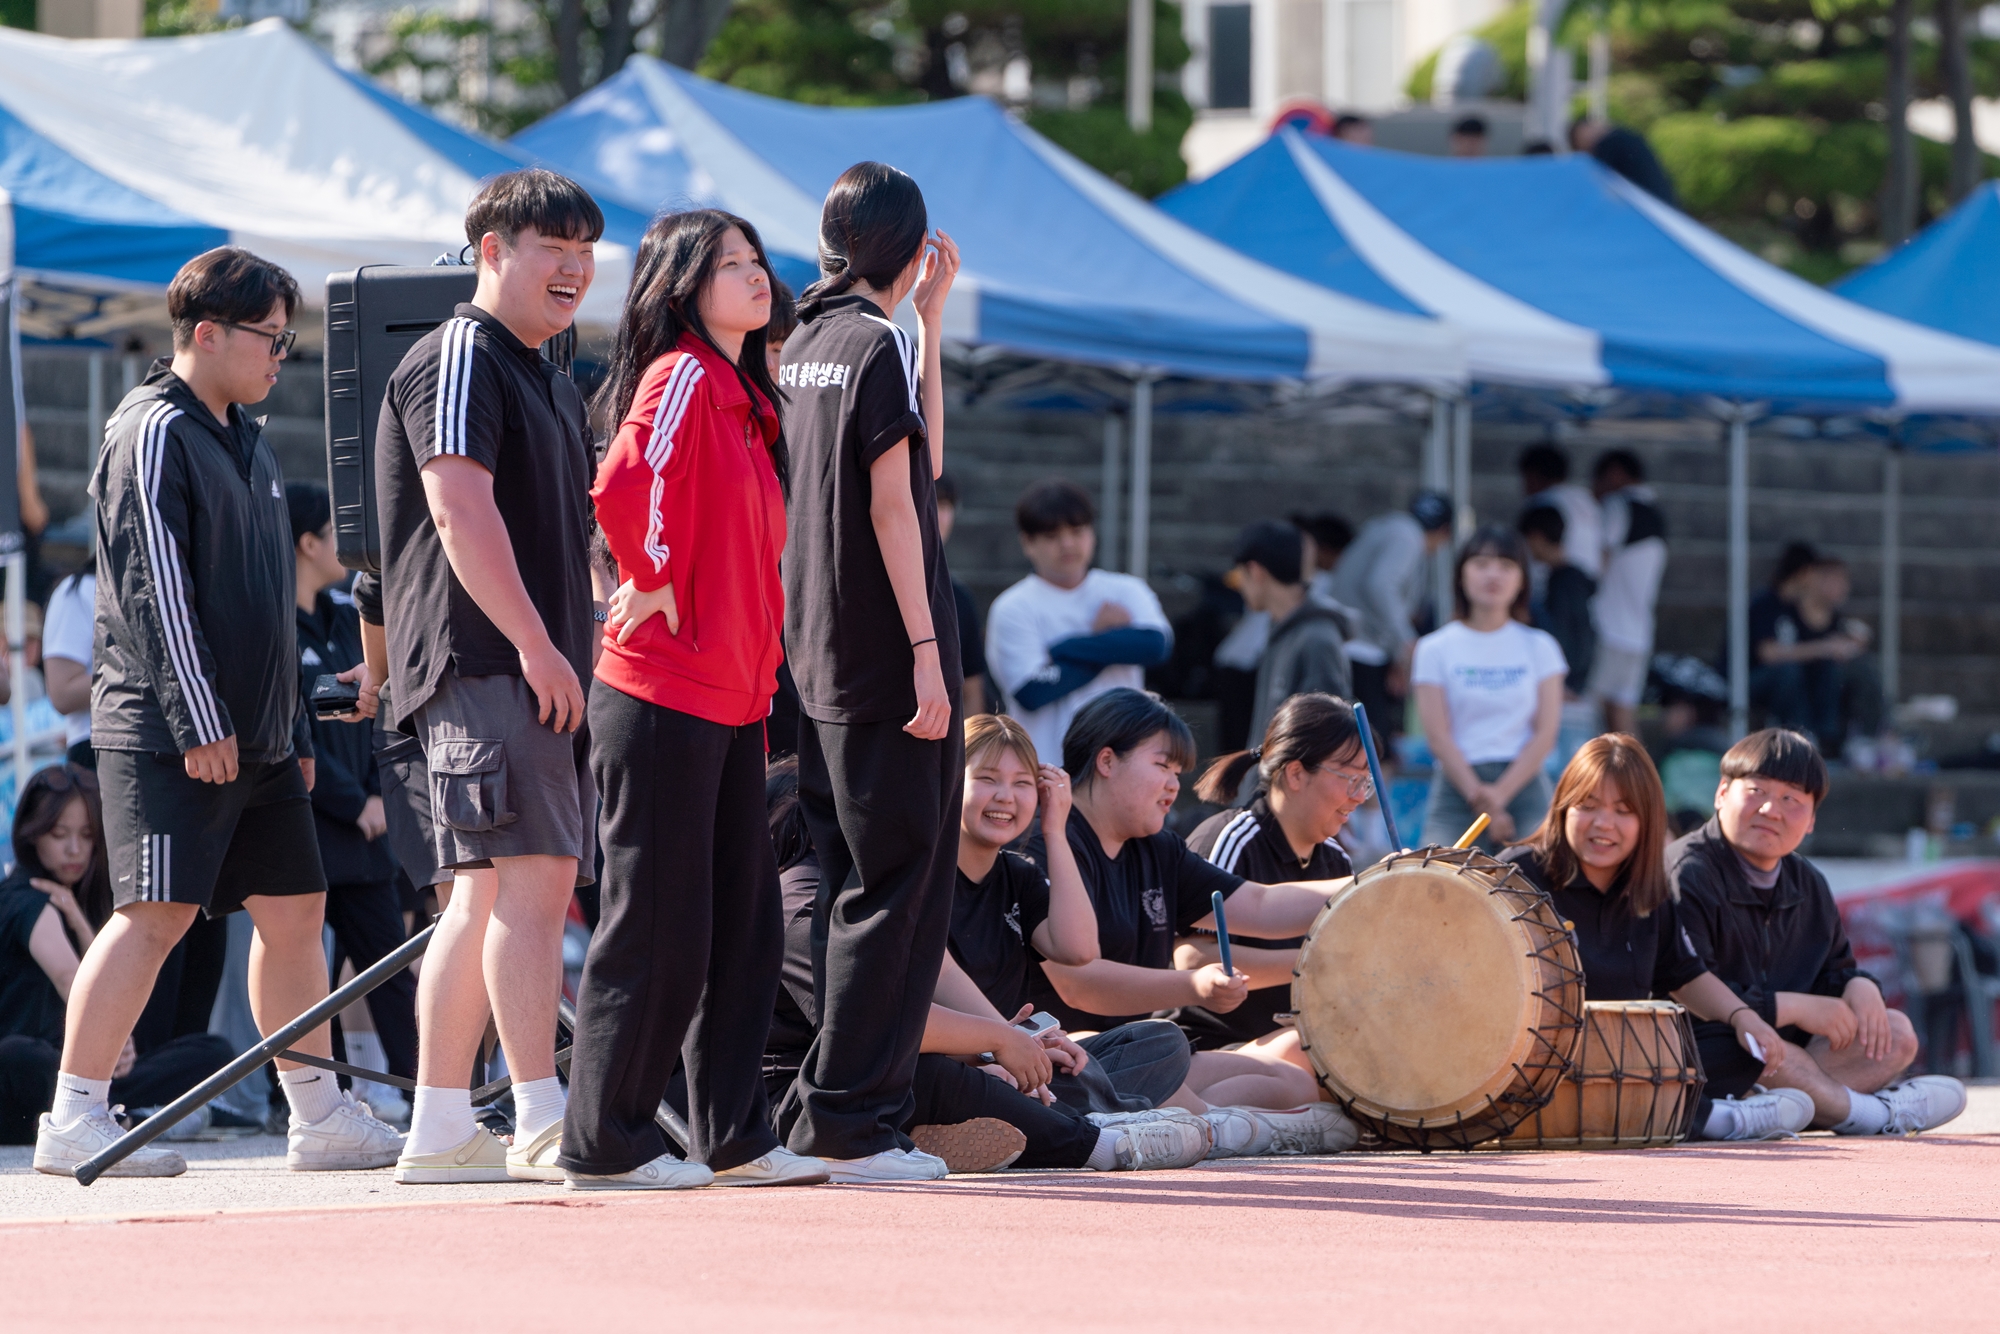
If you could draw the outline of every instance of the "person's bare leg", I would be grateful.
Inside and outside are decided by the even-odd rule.
[[[1318,1077],[1302,1045],[1297,1029],[1288,1027],[1279,1029],[1243,1046],[1240,1051],[1268,1060],[1282,1061],[1300,1070],[1312,1080],[1315,1090],[1318,1090]]]
[[[1914,1060],[1919,1050],[1919,1041],[1909,1020],[1900,1010],[1887,1011],[1891,1034],[1891,1048],[1887,1056],[1879,1060],[1868,1058],[1857,1038],[1842,1050],[1834,1050],[1824,1036],[1814,1036],[1807,1049],[1816,1065],[1829,1078],[1852,1090],[1869,1093],[1876,1092],[1899,1079]]]
[[[255,927],[248,960],[248,997],[259,1032],[267,1036],[328,996],[327,974],[323,942],[324,894],[289,896],[249,896],[243,904]],[[331,1058],[331,1026],[324,1023],[291,1045],[306,1054]],[[275,1061],[280,1070],[302,1068],[299,1062],[281,1059]]]
[[[1316,1082],[1310,1075],[1281,1060],[1238,1052],[1201,1052],[1194,1055],[1185,1086],[1211,1106],[1235,1106],[1282,1110],[1299,1107],[1319,1100]]]
[[[113,913],[81,959],[66,1007],[64,1050],[60,1070],[88,1080],[110,1080],[124,1047],[148,1000],[162,964],[192,923],[199,908],[187,904],[144,902],[126,905]]]
[[[576,881],[576,859],[549,855],[494,859],[499,883],[484,940],[484,967],[487,989],[509,1070],[516,1084],[555,1076],[556,1011],[562,988],[561,944],[564,921]]]
[[[419,978],[418,1009],[420,1031],[418,1085],[436,1088],[463,1087],[487,1025],[489,1010],[483,958],[489,919],[498,890],[498,876],[491,868],[458,872],[447,902],[442,902],[437,929],[425,954],[425,966]]]
[[[1825,1128],[1844,1122],[1851,1110],[1847,1087],[1839,1080],[1828,1075],[1807,1049],[1786,1042],[1784,1063],[1775,1069],[1767,1067],[1760,1081],[1766,1086],[1795,1088],[1808,1094],[1814,1102],[1815,1110],[1812,1127]]]

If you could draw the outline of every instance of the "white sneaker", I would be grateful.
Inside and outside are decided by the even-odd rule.
[[[1926,1075],[1906,1079],[1875,1094],[1888,1105],[1891,1114],[1889,1124],[1882,1133],[1909,1135],[1936,1128],[1956,1118],[1968,1106],[1965,1085],[1955,1077]]]
[[[942,1180],[949,1174],[944,1160],[920,1151],[906,1151],[898,1148],[851,1160],[825,1159],[830,1181],[836,1184],[874,1184]]]
[[[565,1174],[569,1188],[577,1190],[668,1190],[697,1188],[711,1184],[716,1176],[704,1165],[685,1161],[668,1153],[627,1172],[609,1175],[595,1175],[570,1172]]]
[[[1202,1115],[1212,1132],[1212,1146],[1206,1157],[1213,1159],[1237,1156],[1256,1156],[1268,1151],[1274,1137],[1275,1129],[1249,1108],[1214,1106]]]
[[[288,1125],[287,1168],[296,1171],[326,1171],[373,1169],[394,1166],[403,1151],[404,1139],[393,1127],[374,1117],[366,1105],[357,1101],[349,1091],[342,1091],[340,1105],[319,1122],[306,1124],[293,1120]]]
[[[1288,1156],[1334,1154],[1352,1149],[1359,1141],[1360,1128],[1332,1103],[1319,1102],[1286,1111],[1252,1110],[1251,1115],[1270,1129],[1270,1140],[1262,1150],[1264,1154]]]
[[[1727,1141],[1757,1141],[1794,1137],[1811,1125],[1816,1109],[1811,1097],[1801,1090],[1783,1087],[1767,1089],[1739,1099],[1716,1099],[1714,1111],[1732,1118],[1732,1124],[1723,1128],[1724,1133],[1713,1135],[1715,1113],[1711,1113],[1710,1125],[1704,1129],[1703,1138]]]
[[[510,1179],[554,1182],[565,1181],[566,1173],[556,1162],[561,1150],[562,1121],[558,1120],[524,1144],[518,1134],[506,1153],[506,1170]]]
[[[1193,1167],[1206,1159],[1212,1146],[1212,1132],[1206,1122],[1161,1118],[1113,1127],[1118,1136],[1114,1151],[1116,1162],[1114,1170],[1165,1170]]]
[[[714,1184],[718,1186],[783,1186],[820,1184],[830,1180],[829,1166],[818,1158],[796,1154],[783,1147],[777,1147],[761,1157],[740,1165],[714,1173]]]
[[[125,1133],[113,1119],[109,1109],[100,1106],[66,1126],[55,1127],[46,1113],[40,1115],[33,1159],[34,1170],[53,1175],[74,1177],[76,1167],[114,1143]],[[105,1177],[164,1177],[180,1175],[186,1170],[185,1160],[177,1150],[149,1147],[141,1147],[104,1171]]]
[[[394,1180],[401,1184],[452,1184],[505,1182],[509,1180],[506,1144],[481,1126],[456,1148],[423,1155],[412,1155],[405,1151],[395,1162]]]

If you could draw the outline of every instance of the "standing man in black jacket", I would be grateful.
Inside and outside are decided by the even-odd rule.
[[[241,249],[223,246],[189,261],[167,290],[175,352],[127,396],[109,424],[92,482],[98,561],[92,714],[116,911],[86,952],[73,983],[54,1107],[40,1122],[34,1159],[37,1170],[63,1176],[119,1137],[107,1106],[109,1080],[162,962],[202,909],[212,917],[247,908],[257,928],[248,988],[261,1031],[271,1032],[328,995],[321,941],[325,886],[309,812],[314,760],[298,680],[290,522],[276,458],[245,408],[266,398],[295,336],[286,327],[298,301],[298,286],[287,272]],[[395,1161],[402,1139],[339,1089],[332,1074],[280,1060],[280,1080],[291,1108],[288,1165],[298,1171],[379,1167]],[[186,1166],[173,1150],[145,1148],[110,1169],[110,1175],[175,1175]],[[311,1055],[330,1053],[324,1027],[297,1044]]]
[[[1904,1014],[1886,1008],[1877,983],[1858,967],[1825,876],[1796,850],[1813,827],[1816,810],[1828,787],[1827,769],[1810,741],[1798,732],[1767,728],[1736,743],[1723,757],[1714,820],[1666,848],[1667,869],[1680,901],[1680,922],[1705,966],[1783,1038],[1780,1050],[1755,1053],[1726,1020],[1695,1025],[1710,1099],[1736,1097],[1757,1084],[1807,1093],[1814,1105],[1813,1125],[1842,1135],[1913,1134],[1950,1121],[1967,1105],[1963,1085],[1947,1076],[1900,1077],[1919,1051],[1914,1029]]]
[[[403,944],[406,936],[381,782],[373,750],[373,724],[315,717],[310,722],[317,774],[311,794],[320,854],[328,883],[326,916],[335,938],[334,973],[344,957],[360,973]],[[295,546],[297,630],[301,689],[309,694],[317,676],[350,674],[363,659],[361,620],[354,599],[339,588],[348,578],[337,557],[329,492],[321,483],[289,482],[285,488]],[[413,1079],[416,1073],[415,977],[406,969],[367,995],[368,1007],[390,1074]]]

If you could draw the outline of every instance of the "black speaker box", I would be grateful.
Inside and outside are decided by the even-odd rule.
[[[328,475],[338,556],[347,568],[378,573],[380,553],[374,470],[375,431],[387,382],[411,345],[452,316],[456,305],[473,298],[477,270],[464,264],[433,267],[371,266],[328,276],[324,357]]]

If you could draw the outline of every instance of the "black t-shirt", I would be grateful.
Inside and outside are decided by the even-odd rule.
[[[1050,886],[1039,865],[1018,854],[1002,850],[984,881],[974,883],[961,871],[956,875],[949,946],[952,956],[1004,1018],[1010,1020],[1028,999],[1040,969],[1030,939],[1049,914]]]
[[[1165,831],[1148,837],[1125,840],[1115,860],[1106,856],[1099,838],[1080,810],[1071,810],[1066,835],[1097,917],[1101,958],[1139,967],[1172,969],[1174,941],[1212,911],[1211,893],[1220,890],[1227,899],[1245,878],[1221,869],[1192,851],[1179,835]],[[1044,975],[1035,982],[1034,998],[1039,1007],[1055,1013],[1068,1028],[1104,1030],[1148,1015],[1142,1013],[1112,1016],[1090,1014],[1064,1004]],[[1046,875],[1047,856],[1039,824],[1030,837],[1027,852]]]
[[[1573,935],[1584,968],[1586,1000],[1625,1001],[1664,998],[1708,971],[1680,922],[1678,903],[1670,898],[1644,917],[1635,917],[1626,901],[1623,878],[1602,893],[1580,875],[1567,886],[1552,888],[1545,865],[1531,847],[1517,846],[1502,851],[1500,860],[1514,864],[1529,881],[1549,894],[1559,915],[1573,924]]]
[[[968,586],[963,581],[953,576],[952,583],[957,620],[960,658],[964,680],[988,676],[988,669],[984,655],[981,621],[974,598]]]
[[[35,925],[50,902],[48,894],[29,885],[27,873],[18,870],[0,885],[0,1036],[22,1036],[39,1038],[60,1049],[64,1038],[64,1002],[51,981],[29,952],[29,941]]]
[[[521,673],[517,649],[473,601],[450,568],[420,481],[423,464],[444,453],[468,457],[493,473],[493,498],[508,531],[522,583],[554,644],[585,683],[590,676],[593,630],[588,544],[593,452],[585,400],[572,380],[488,313],[470,303],[410,348],[387,385],[376,437],[377,500],[382,540],[382,594],[395,725],[400,726],[427,700],[446,669],[463,676]]]
[[[1352,865],[1344,849],[1331,838],[1315,845],[1308,859],[1299,860],[1262,793],[1247,808],[1224,810],[1202,822],[1189,837],[1187,846],[1222,869],[1259,884],[1342,878],[1352,874]],[[1174,1015],[1197,1050],[1208,1050],[1256,1039],[1277,1028],[1276,1015],[1292,1010],[1289,984],[1251,990],[1243,1005],[1224,1015],[1198,1007],[1184,1007]],[[1279,940],[1245,937],[1232,931],[1231,944],[1264,949],[1297,948],[1305,943],[1304,937]]]
[[[1753,651],[1752,666],[1758,665],[1754,651],[1757,645],[1774,642],[1786,645],[1808,642],[1828,637],[1837,629],[1837,619],[1818,629],[1811,628],[1799,614],[1796,607],[1773,590],[1765,590],[1752,599],[1748,612],[1749,636]]]
[[[787,512],[788,541],[782,564],[786,602],[785,642],[805,715],[834,724],[906,720],[915,713],[914,656],[870,519],[871,463],[900,442],[909,439],[909,482],[917,516],[932,620],[946,686],[955,696],[962,680],[955,601],[938,531],[931,453],[921,412],[915,341],[863,297],[845,296],[826,301],[817,316],[801,324],[784,346],[778,383],[786,401],[792,476]]]

